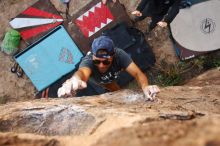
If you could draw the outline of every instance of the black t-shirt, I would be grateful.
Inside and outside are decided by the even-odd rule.
[[[79,68],[83,67],[87,67],[91,69],[92,70],[92,74],[91,77],[98,83],[104,84],[109,83],[110,83],[118,78],[121,71],[126,69],[132,62],[132,60],[130,56],[124,51],[122,49],[116,48],[115,51],[115,53],[112,64],[109,68],[105,73],[100,73],[97,68],[96,65],[93,64],[92,57],[92,53],[87,53],[87,54],[82,60],[79,66]]]

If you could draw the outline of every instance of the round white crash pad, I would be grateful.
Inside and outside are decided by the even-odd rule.
[[[175,41],[185,48],[190,50],[199,52],[210,51],[216,50],[220,48],[220,17],[219,13],[220,9],[220,0],[210,0],[193,5],[189,8],[182,9],[181,8],[179,13],[170,25],[172,34]]]

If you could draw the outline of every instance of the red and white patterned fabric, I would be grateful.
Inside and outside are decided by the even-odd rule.
[[[110,11],[108,7],[102,3],[100,2],[98,3],[83,14],[76,19],[75,22],[75,23],[80,29],[84,35],[84,36],[89,37],[90,37],[97,32],[110,23],[114,20],[113,16]]]

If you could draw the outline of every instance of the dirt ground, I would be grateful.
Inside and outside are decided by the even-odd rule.
[[[1,103],[5,103],[8,101],[15,101],[31,99],[34,97],[34,88],[31,82],[27,78],[25,75],[23,78],[18,78],[16,75],[11,73],[11,67],[13,66],[14,62],[12,56],[9,56],[1,52],[0,53],[0,99]],[[1,11],[0,16],[1,23],[0,34],[0,42],[2,42],[5,32],[7,32],[10,28],[9,24],[9,20],[31,5],[36,2],[36,0],[31,1],[25,0],[24,1],[12,0],[6,1],[8,0],[1,0],[0,3],[0,7]]]

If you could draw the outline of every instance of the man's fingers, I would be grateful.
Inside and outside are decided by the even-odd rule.
[[[155,85],[154,86],[150,86],[149,88],[150,94],[150,96],[154,98],[159,91],[160,91],[158,87]]]
[[[71,96],[76,96],[76,91],[75,90],[71,90]]]
[[[87,86],[86,82],[82,81],[81,82],[79,89],[83,89],[87,87]]]
[[[148,100],[152,101],[153,99],[149,94],[145,94],[145,98]]]
[[[152,101],[153,99],[151,95],[150,96],[151,93],[149,89],[145,89],[144,92],[146,100],[148,100]]]
[[[158,86],[154,85],[153,85],[155,89],[156,92],[160,92],[160,90]]]
[[[72,95],[70,94],[66,94],[61,97],[68,98]]]
[[[155,93],[151,96],[154,98],[155,98],[157,94]]]
[[[58,97],[62,97],[66,98],[72,96],[76,96],[76,91],[73,90],[69,90],[71,91],[67,93],[65,89],[62,87],[60,88],[59,88],[57,93]]]
[[[72,86],[71,80],[67,80],[67,81],[63,83],[62,87],[59,88],[57,93],[59,98],[60,97],[61,97],[67,94],[67,95],[70,94]]]
[[[62,86],[62,87],[65,93],[66,94],[70,94],[71,90],[71,84],[72,83],[68,82],[66,83]]]
[[[79,87],[79,83],[77,82],[73,82],[72,85],[72,90],[77,90]]]
[[[83,89],[87,87],[87,86],[86,82],[80,80],[76,80],[78,81],[72,83],[72,90],[74,90]]]
[[[160,88],[159,90],[158,86],[154,85],[152,86],[151,86],[150,90],[152,93],[156,93],[160,92]]]
[[[64,92],[62,87],[60,88],[59,88],[57,93],[58,97],[60,97],[64,95]]]
[[[143,89],[146,99],[149,100],[153,101],[155,98],[158,92],[160,92],[160,90],[157,85],[151,85],[153,86],[148,86]]]
[[[80,84],[81,81],[80,80],[76,78],[72,78],[71,82],[72,84],[72,88],[70,89],[74,90],[78,90],[81,83]]]
[[[60,88],[59,88],[57,93],[58,97],[65,97],[63,96],[67,95],[66,90],[62,87]]]
[[[74,96],[76,95],[76,91],[79,89],[82,89],[87,87],[87,83],[77,78],[74,77],[68,80],[64,83],[63,84],[61,88],[59,88],[57,93],[58,95],[58,97],[65,96],[72,96],[70,95]]]
[[[155,93],[154,88],[152,88],[150,92],[150,96],[153,97],[155,96],[156,92]]]

